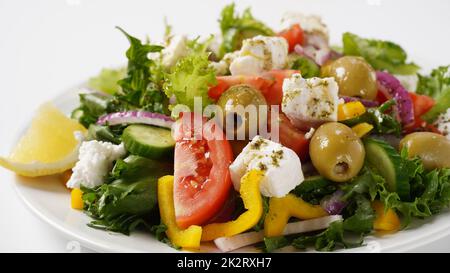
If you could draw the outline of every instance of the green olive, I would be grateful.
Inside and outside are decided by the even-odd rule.
[[[310,155],[313,165],[321,175],[335,182],[342,182],[347,181],[357,175],[364,164],[365,150],[362,142],[358,136],[347,126],[341,123],[335,122],[330,122],[322,125],[317,129],[312,138],[310,144]]]
[[[267,124],[267,111],[262,111],[264,115],[259,116],[259,106],[267,106],[266,100],[260,91],[248,85],[242,84],[233,86],[223,93],[216,104],[223,110],[223,120],[226,127],[230,127],[234,132],[234,136],[237,136],[240,140],[252,138],[256,134],[259,123],[263,124]]]
[[[375,99],[377,92],[376,74],[374,70],[362,57],[345,56],[323,66],[321,70],[321,77],[333,77],[336,81],[338,83],[340,95],[358,97],[365,99],[371,100]]]
[[[450,168],[450,140],[443,136],[435,133],[427,132],[417,132],[409,134],[403,138],[400,142],[400,149],[406,148],[408,152],[408,157],[412,158],[413,157],[417,156],[423,161],[424,167],[428,170],[438,168]]]

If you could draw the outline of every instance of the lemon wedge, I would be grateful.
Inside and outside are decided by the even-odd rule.
[[[86,129],[76,121],[66,117],[63,113],[50,103],[46,103],[40,107],[32,121],[31,125],[16,145],[9,157],[0,157],[0,165],[22,176],[35,177],[60,173],[73,167],[77,161],[79,149],[86,133]]]

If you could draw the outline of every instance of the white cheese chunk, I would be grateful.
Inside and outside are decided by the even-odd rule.
[[[394,75],[400,82],[402,85],[407,91],[414,92],[416,91],[419,79],[416,73],[411,75]]]
[[[337,121],[337,111],[339,102],[338,91],[338,86],[334,78],[318,78],[314,77],[309,79],[303,79],[300,74],[295,74],[284,80],[282,90],[283,90],[282,111],[296,127],[307,130],[311,127],[315,127],[325,122]]]
[[[327,26],[323,23],[321,17],[316,15],[305,15],[301,13],[295,12],[288,12],[283,15],[281,22],[283,29],[287,29],[291,27],[291,26],[295,24],[299,24],[303,30],[307,33],[321,33],[324,37],[328,39],[329,33]]]
[[[262,73],[262,72],[274,69],[282,69],[286,67],[288,52],[288,45],[286,39],[279,37],[268,37],[259,35],[243,41],[243,46],[237,54],[236,58],[234,58],[230,65],[230,71],[232,75],[257,75]]]
[[[73,173],[66,185],[70,188],[78,188],[82,185],[88,188],[93,188],[104,183],[104,179],[105,177],[112,167],[113,161],[124,156],[126,152],[123,144],[117,145],[107,142],[93,140],[89,141],[83,142],[80,148],[79,155],[79,160],[73,169],[72,168]]]
[[[436,121],[437,128],[446,138],[450,140],[450,108],[448,108],[447,111],[439,115]]]
[[[225,54],[223,58],[218,62],[211,62],[210,65],[215,71],[217,75],[224,75],[228,74],[230,65],[233,61],[234,59],[238,57],[239,53],[239,51],[234,51],[236,52],[233,52]]]
[[[269,197],[280,197],[284,196],[301,183],[304,179],[303,173],[301,167],[301,161],[295,152],[290,149],[272,141],[263,138],[259,136],[255,136],[252,140],[242,151],[229,168],[234,187],[239,192],[241,178],[249,171],[255,169],[264,171],[265,175],[260,184],[260,190],[262,195]]]
[[[168,67],[169,68],[175,65],[178,60],[186,56],[189,52],[187,45],[187,40],[186,36],[180,35],[176,35],[172,37],[171,38],[169,44],[161,51],[162,55],[162,63],[164,67]]]

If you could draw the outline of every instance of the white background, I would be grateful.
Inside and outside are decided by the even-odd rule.
[[[159,40],[163,33],[163,17],[167,16],[169,23],[174,25],[174,33],[205,34],[218,32],[217,19],[221,9],[228,1],[178,1],[166,0],[162,1],[60,0],[20,1],[12,0],[0,0],[0,154],[7,155],[17,136],[31,117],[33,112],[41,103],[54,97],[60,92],[85,80],[106,66],[117,66],[125,63],[124,53],[127,47],[126,39],[113,27],[117,25],[142,39],[147,35],[153,40]],[[262,19],[277,30],[281,16],[287,10],[321,14],[330,28],[331,40],[339,44],[342,32],[349,31],[366,36],[394,40],[405,48],[412,60],[427,70],[433,66],[450,64],[449,38],[450,16],[450,1],[442,0],[412,1],[377,0],[305,1],[236,1],[240,9],[251,5],[255,16]],[[16,195],[13,188],[13,174],[0,168],[0,252],[64,252],[69,250],[68,240],[30,213]],[[450,251],[450,238],[421,248],[416,251]],[[69,206],[69,204],[55,204],[55,206]]]

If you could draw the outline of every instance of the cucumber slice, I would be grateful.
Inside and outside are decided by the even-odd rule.
[[[173,153],[175,142],[172,137],[171,131],[163,128],[153,126],[143,125],[129,125],[124,131],[122,137],[125,147],[131,154],[140,156],[152,159],[159,159],[172,153]]]
[[[409,199],[410,193],[409,175],[402,170],[402,159],[398,152],[391,146],[385,142],[371,138],[365,138],[364,142],[366,153],[366,157],[371,166],[378,170],[379,174],[385,178],[387,185],[387,189],[392,192],[397,192],[400,198],[403,200]]]

